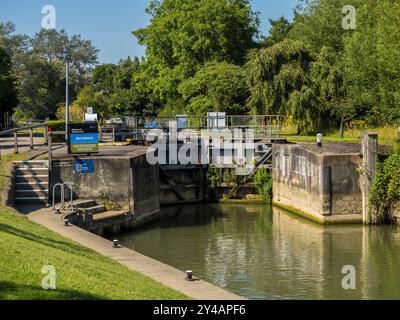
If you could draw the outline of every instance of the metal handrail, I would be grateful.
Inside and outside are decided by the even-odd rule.
[[[66,181],[63,185],[64,193],[65,196],[65,187],[69,187],[70,189],[70,203],[69,207],[71,210],[72,211],[74,210],[73,197],[73,183],[67,182]],[[66,208],[65,206],[64,208]]]
[[[52,202],[52,206],[54,210],[58,211],[63,209],[65,204],[64,193],[64,189],[63,184],[59,183],[58,183],[53,186]],[[55,199],[55,191],[57,187],[60,187],[61,195],[61,206],[60,208],[56,208]]]
[[[74,210],[73,197],[73,183],[67,182],[63,183],[58,183],[55,185],[53,187],[52,206],[54,210],[59,211],[63,210],[67,208],[71,209],[72,212]],[[56,206],[55,199],[55,191],[57,187],[60,187],[61,195],[61,205],[58,209]],[[70,195],[70,203],[68,208],[65,204],[65,190],[67,186],[70,190],[71,194]]]

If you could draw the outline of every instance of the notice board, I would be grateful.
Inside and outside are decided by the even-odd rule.
[[[68,129],[68,137],[69,139],[68,144],[69,154],[85,154],[98,153],[99,148],[98,147],[99,142],[98,123],[81,123],[79,124],[69,124]]]

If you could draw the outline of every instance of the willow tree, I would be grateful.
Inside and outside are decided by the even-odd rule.
[[[312,118],[312,102],[309,85],[308,73],[310,72],[310,65],[312,61],[312,55],[308,47],[301,42],[287,39],[268,48],[256,49],[250,51],[246,65],[250,96],[247,103],[254,113],[259,114],[282,114],[288,116],[293,116],[299,127],[300,131],[309,126],[310,119]],[[302,114],[299,109],[311,110],[308,114]]]
[[[269,48],[258,49],[250,52],[246,66],[250,96],[247,103],[255,114],[280,114],[291,117],[297,125],[299,133],[305,133],[325,129],[330,129],[335,122],[347,118],[348,111],[344,106],[344,90],[342,73],[337,63],[336,56],[331,48],[323,47],[319,53],[315,53],[304,43],[287,39]]]

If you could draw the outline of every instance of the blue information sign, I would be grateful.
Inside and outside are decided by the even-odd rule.
[[[94,160],[84,160],[76,159],[74,165],[74,172],[77,174],[83,174],[94,173]]]

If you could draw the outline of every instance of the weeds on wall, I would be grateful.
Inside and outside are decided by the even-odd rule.
[[[385,161],[378,164],[377,172],[370,191],[369,206],[370,221],[377,224],[392,223],[396,223],[395,219],[394,211],[400,209],[400,136],[398,136],[395,146],[393,154],[388,157]]]
[[[271,204],[272,200],[272,189],[273,185],[272,180],[272,175],[271,171],[265,168],[260,168],[257,172],[254,177],[254,182],[256,186],[258,192],[263,198],[265,200],[267,204]]]

